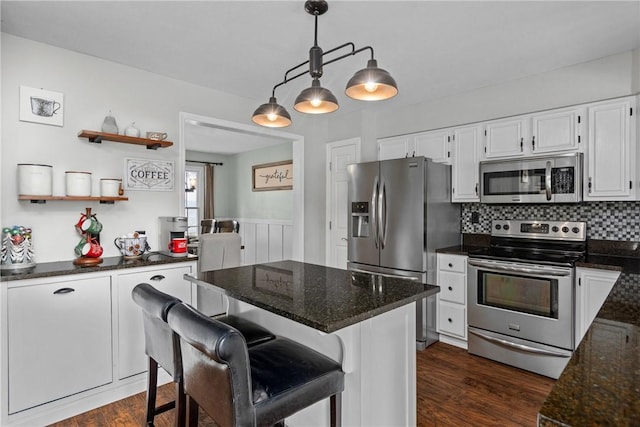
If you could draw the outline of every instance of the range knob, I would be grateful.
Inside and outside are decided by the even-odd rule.
[[[500,230],[502,228],[500,224],[496,224],[495,227],[496,230]]]
[[[569,232],[569,228],[567,226],[563,226],[562,228],[562,232],[564,233],[568,233]]]
[[[504,230],[506,231],[510,229],[510,226],[507,224],[506,223],[503,227]]]
[[[553,226],[552,229],[553,232],[556,233],[559,231],[559,227],[557,226]]]
[[[573,227],[572,229],[573,233],[578,234],[580,231],[579,227]]]

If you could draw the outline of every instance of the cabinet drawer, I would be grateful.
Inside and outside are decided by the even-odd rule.
[[[449,271],[462,273],[466,273],[467,261],[467,256],[444,254],[438,254],[438,271]]]
[[[9,337],[8,342],[9,368],[9,413],[14,413],[99,386],[112,382],[111,280],[109,276],[10,288],[8,292],[8,323]]]
[[[439,311],[438,315],[439,319],[439,332],[461,338],[466,339],[467,326],[466,323],[466,308],[462,305],[449,303],[447,302],[441,301],[438,306]]]
[[[461,304],[465,304],[466,284],[466,275],[460,273],[444,271],[440,271],[437,285],[440,287],[440,299],[447,301]]]

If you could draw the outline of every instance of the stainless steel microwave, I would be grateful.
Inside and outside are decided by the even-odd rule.
[[[582,153],[574,153],[566,155],[480,162],[480,202],[485,203],[576,203],[582,201],[583,184],[582,186],[583,157]]]

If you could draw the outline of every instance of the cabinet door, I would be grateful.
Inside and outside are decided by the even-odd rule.
[[[395,137],[378,140],[378,159],[383,160],[394,159],[415,156],[415,146],[412,136],[402,136],[400,137]]]
[[[583,114],[577,109],[569,109],[535,114],[531,116],[532,134],[530,141],[528,141],[532,153],[565,152],[577,151],[581,142],[580,129]]]
[[[633,184],[635,177],[635,160],[634,121],[631,120],[632,108],[635,104],[633,98],[624,98],[626,99],[594,104],[588,107],[589,121],[589,139],[587,155],[588,159],[585,177],[585,189],[584,200],[634,200],[636,188]]]
[[[125,273],[118,275],[118,359],[118,377],[122,379],[146,371],[147,368],[141,310],[139,306],[132,301],[131,294],[132,289],[140,283],[147,283],[161,291],[179,298],[184,302],[191,303],[191,284],[183,279],[183,275],[192,272],[191,266],[180,266],[178,267],[141,271],[130,273]]]
[[[440,130],[438,131],[433,131],[416,134],[414,138],[416,156],[423,156],[432,159],[433,162],[450,164],[450,148],[449,150],[450,135],[448,130]]]
[[[593,321],[605,300],[611,291],[615,283],[620,275],[620,271],[616,271],[582,268],[576,268],[577,281],[576,292],[576,320],[575,343],[576,347],[580,342]]]
[[[9,413],[14,413],[99,386],[112,382],[111,280],[109,276],[15,287],[7,290],[8,308],[8,327]]]
[[[479,201],[479,155],[478,151],[479,147],[480,126],[470,126],[466,127],[454,129],[452,145],[453,160],[452,163],[452,202],[466,202]]]
[[[525,136],[528,132],[527,127],[528,118],[523,117],[514,118],[491,121],[486,123],[485,128],[486,141],[485,156],[487,159],[507,157],[518,157],[524,155],[525,151]]]

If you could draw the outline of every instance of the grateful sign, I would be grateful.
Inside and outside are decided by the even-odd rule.
[[[252,191],[286,190],[291,190],[293,186],[293,161],[291,160],[286,161],[264,164],[252,166]]]

